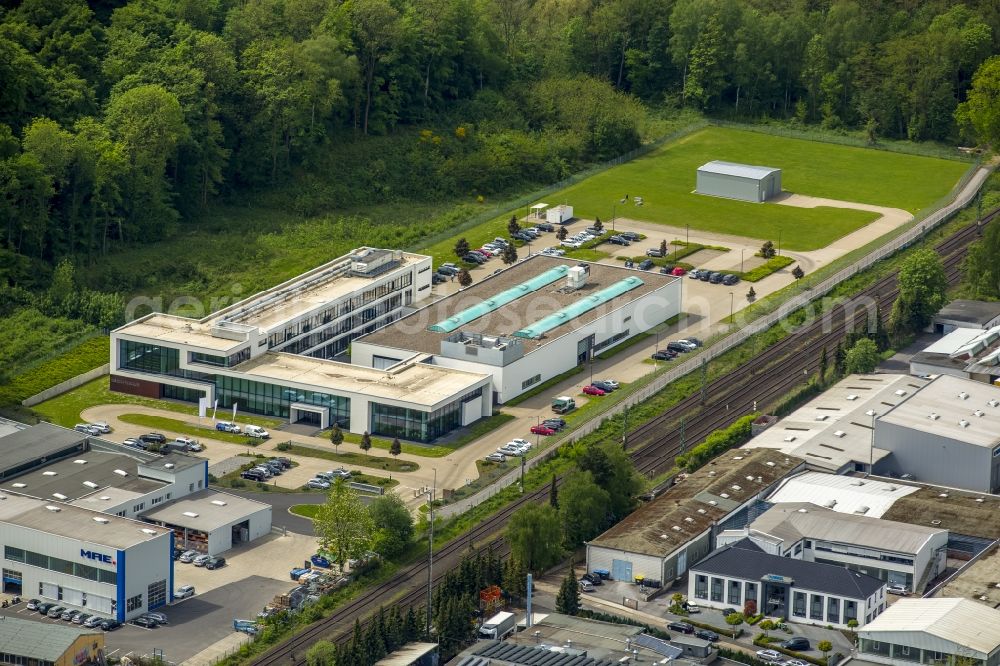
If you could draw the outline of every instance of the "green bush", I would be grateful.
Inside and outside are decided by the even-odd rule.
[[[287,442],[282,442],[276,445],[276,450],[281,452],[285,451],[289,451],[292,447],[292,443],[289,441],[285,441]]]
[[[761,634],[753,638],[753,644],[759,647],[775,650],[789,656],[820,666],[828,666],[827,662],[820,658],[815,658],[805,654],[783,648],[776,644],[782,640],[778,637],[765,637]]]
[[[746,272],[741,275],[742,279],[749,282],[756,282],[789,265],[795,262],[790,257],[782,256],[775,256],[764,264],[758,267]]]
[[[686,453],[677,456],[676,461],[677,466],[692,472],[699,468],[713,458],[725,451],[746,442],[750,438],[752,422],[758,417],[759,413],[753,413],[739,419],[727,428],[714,431],[702,442]]]

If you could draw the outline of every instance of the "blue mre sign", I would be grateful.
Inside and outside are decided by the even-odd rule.
[[[108,555],[97,552],[84,549],[80,549],[80,554],[81,557],[107,564],[111,565],[115,564],[115,562],[111,555]]]
[[[779,575],[771,574],[767,574],[761,579],[765,582],[775,583],[780,584],[786,584],[791,585],[795,583],[792,578]]]

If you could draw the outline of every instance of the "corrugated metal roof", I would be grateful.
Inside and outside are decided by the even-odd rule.
[[[577,654],[573,653],[554,651],[548,648],[520,645],[508,642],[491,643],[476,651],[477,656],[508,663],[527,666],[612,666],[614,662],[607,660],[600,660]]]
[[[745,178],[760,179],[772,173],[781,171],[779,168],[751,165],[721,161],[712,161],[700,167],[698,171]]]
[[[883,632],[922,632],[981,653],[978,657],[983,659],[1000,646],[1000,611],[974,601],[960,598],[906,598],[898,600],[872,621],[858,631],[863,637],[881,641],[879,634]]]
[[[451,332],[465,324],[481,317],[511,302],[529,294],[563,277],[568,273],[569,267],[565,265],[560,265],[511,288],[503,291],[487,299],[429,327],[428,331],[441,332]]]
[[[785,503],[777,504],[750,524],[750,530],[781,538],[787,547],[803,538],[829,541],[914,555],[918,553],[933,535],[946,534],[944,530],[835,511],[810,503]]]
[[[537,339],[550,330],[554,329],[619,296],[645,284],[639,277],[631,276],[615,283],[610,286],[571,304],[535,322],[529,326],[517,331],[513,335],[517,337]]]
[[[8,615],[0,619],[0,653],[12,654],[52,662],[57,662],[81,635],[101,636],[100,632],[56,624],[19,619]]]

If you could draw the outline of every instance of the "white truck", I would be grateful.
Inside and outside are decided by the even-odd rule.
[[[513,633],[516,628],[516,619],[513,613],[506,612],[500,612],[483,623],[479,630],[480,637],[489,639],[500,640]]]

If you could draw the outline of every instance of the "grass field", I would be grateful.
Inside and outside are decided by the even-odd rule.
[[[802,140],[712,126],[668,144],[647,155],[598,174],[558,192],[546,196],[546,200],[570,203],[579,218],[610,220],[613,215],[682,227],[686,224],[707,231],[776,240],[780,229],[783,249],[805,251],[820,248],[876,219],[877,214],[854,210],[827,208],[805,209],[769,204],[754,204],[693,194],[697,167],[714,159],[782,167],[782,188],[795,193],[904,209],[914,213],[944,196],[970,166],[965,162]],[[463,235],[476,247],[496,236],[506,234],[507,215],[468,230]],[[438,262],[453,261],[454,237],[425,248]],[[644,197],[643,207],[617,203],[626,194]],[[539,247],[558,244],[552,233],[538,240]]]

